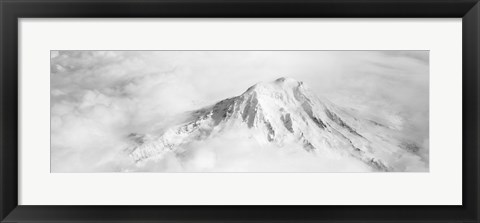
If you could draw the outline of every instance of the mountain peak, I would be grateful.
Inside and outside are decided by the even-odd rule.
[[[301,83],[301,82],[296,80],[292,78],[286,77],[283,77],[276,79],[274,82],[278,84],[279,83]]]
[[[384,157],[390,150],[385,152],[372,149],[376,147],[382,148],[386,145],[393,151],[401,151],[397,141],[387,141],[383,138],[377,138],[376,134],[389,131],[389,129],[352,115],[331,103],[326,103],[307,88],[302,82],[291,78],[282,77],[270,82],[262,82],[254,85],[241,95],[225,99],[213,105],[192,112],[191,116],[185,122],[167,129],[159,136],[146,136],[132,133],[129,137],[132,142],[132,146],[126,150],[136,162],[172,152],[182,154],[190,143],[212,139],[228,132],[241,133],[246,133],[255,143],[283,148],[284,146],[297,145],[309,152],[336,159],[343,157],[353,157],[375,170],[382,171],[389,171],[390,167]]]
[[[303,85],[303,82],[295,80],[295,79],[287,77],[282,77],[270,82],[260,82],[248,88],[246,92],[244,93],[255,92],[265,92],[265,91],[269,92],[273,92],[285,90],[291,90],[299,87]]]

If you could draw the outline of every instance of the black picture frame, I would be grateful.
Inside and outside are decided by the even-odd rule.
[[[0,222],[188,222],[192,221],[197,222],[479,222],[479,167],[480,159],[478,150],[479,102],[479,79],[480,29],[479,25],[480,7],[478,0],[289,0],[144,0],[113,0],[0,0],[1,23],[0,28],[1,44],[0,65],[1,69],[0,82],[1,89],[0,138]],[[463,205],[459,206],[334,206],[148,206],[32,206],[18,205],[18,74],[18,18],[73,18],[75,17],[90,18],[175,17],[200,17],[223,18],[231,17],[286,18],[302,17],[389,18],[462,18],[463,64],[463,115],[462,119],[463,127]]]

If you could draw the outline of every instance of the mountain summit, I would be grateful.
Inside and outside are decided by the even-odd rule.
[[[326,100],[320,100],[303,82],[290,78],[283,77],[270,82],[256,84],[247,89],[244,93],[238,96],[225,99],[207,107],[189,113],[189,117],[185,122],[170,128],[157,135],[130,134],[132,145],[127,148],[127,152],[136,162],[140,162],[170,153],[181,153],[184,147],[192,142],[208,140],[230,131],[236,131],[241,128],[250,131],[251,138],[261,145],[274,145],[280,149],[287,145],[296,144],[313,155],[329,157],[333,159],[339,159],[346,157],[357,159],[370,167],[375,171],[397,171],[402,167],[398,167],[395,157],[406,156],[420,158],[404,147],[405,143],[400,139],[393,137],[395,130],[383,124],[351,115],[347,110],[341,108]]]

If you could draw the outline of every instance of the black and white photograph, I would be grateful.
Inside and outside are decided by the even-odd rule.
[[[121,51],[51,50],[50,55],[50,159],[50,172],[55,173],[127,173],[131,172],[188,173],[222,172],[237,173],[265,172],[294,173],[316,172],[333,173],[396,172],[429,172],[429,51],[368,51],[293,51],[289,50],[267,51],[244,50],[148,51]]]

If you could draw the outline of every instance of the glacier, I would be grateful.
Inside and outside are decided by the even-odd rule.
[[[153,133],[131,133],[128,137],[130,143],[123,151],[138,165],[153,160],[160,160],[167,156],[173,156],[182,157],[182,154],[191,154],[190,150],[195,150],[194,145],[199,142],[207,142],[224,135],[248,135],[241,140],[250,140],[261,149],[263,147],[276,148],[280,150],[295,147],[312,156],[333,160],[345,160],[349,162],[359,162],[368,167],[368,171],[381,172],[428,171],[428,162],[416,153],[420,146],[401,137],[398,128],[387,123],[380,123],[361,116],[314,94],[304,82],[289,78],[281,77],[271,82],[258,83],[250,87],[241,95],[225,99],[212,105],[188,112],[186,119],[169,127]],[[417,164],[413,169],[409,165],[413,162]],[[228,141],[224,150],[228,152]],[[333,167],[325,171],[332,171]],[[334,163],[330,165],[342,165]]]

